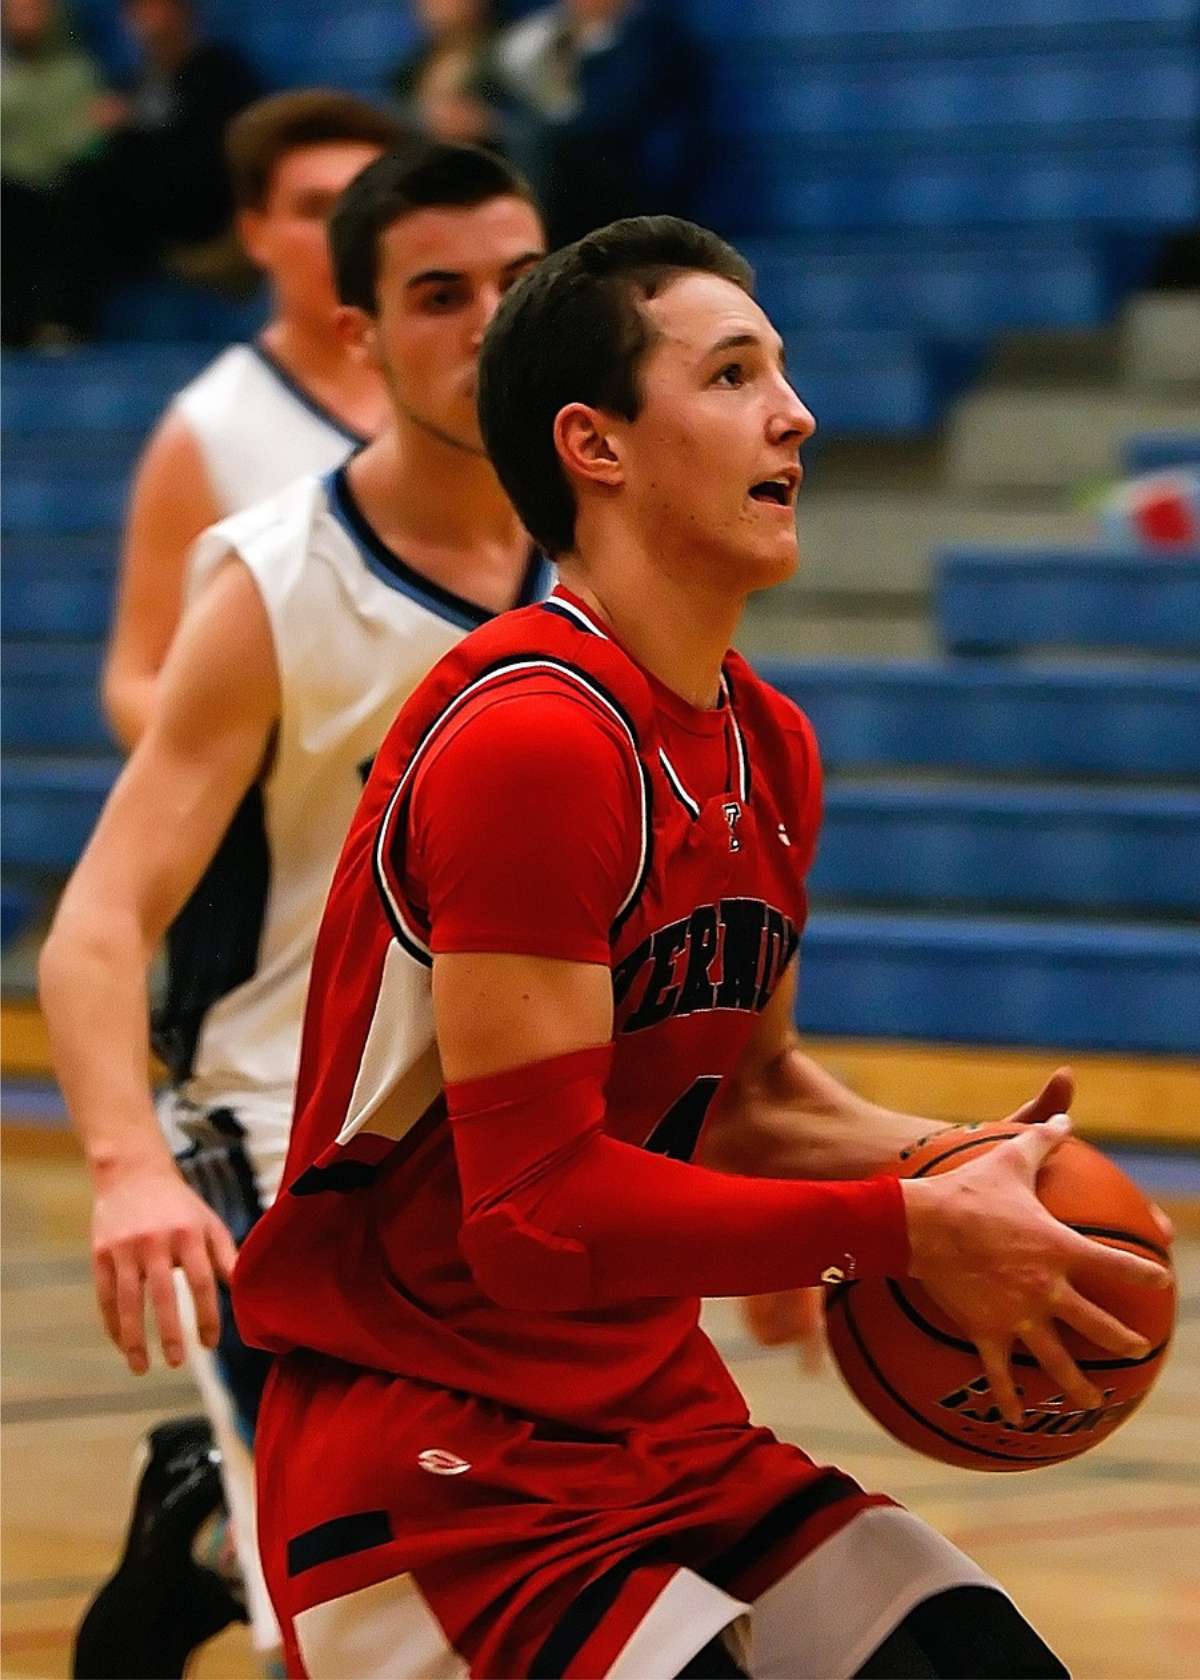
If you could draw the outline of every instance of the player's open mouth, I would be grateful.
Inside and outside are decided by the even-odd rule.
[[[793,506],[800,480],[799,468],[793,468],[775,476],[758,482],[750,487],[749,495],[753,500],[789,509]]]

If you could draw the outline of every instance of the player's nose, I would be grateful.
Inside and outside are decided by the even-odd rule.
[[[780,376],[778,400],[773,409],[768,426],[768,439],[772,444],[789,443],[803,444],[814,434],[817,424],[815,417],[794,390],[788,381]]]
[[[472,329],[471,344],[473,350],[478,351],[488,327],[498,308],[503,294],[497,285],[482,286],[477,295]]]

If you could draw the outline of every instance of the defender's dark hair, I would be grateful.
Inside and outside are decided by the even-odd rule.
[[[389,112],[351,94],[331,89],[315,88],[281,93],[255,101],[233,118],[225,133],[225,153],[234,200],[240,209],[262,209],[267,201],[274,172],[283,155],[302,147],[337,142],[361,142],[392,151],[410,131]]]
[[[336,288],[341,302],[376,313],[380,236],[392,225],[417,209],[436,207],[473,207],[501,196],[517,196],[538,209],[531,187],[510,164],[497,155],[472,146],[446,144],[415,138],[367,166],[343,191],[330,223],[329,234]]]
[[[745,259],[715,233],[675,217],[627,218],[596,231],[547,258],[507,292],[489,327],[480,353],[478,404],[483,439],[500,479],[530,534],[552,556],[571,551],[575,537],[575,499],[552,438],[555,416],[569,403],[582,402],[633,421],[641,409],[640,364],[657,336],[642,305],[685,272],[719,275],[752,295],[753,273]]]

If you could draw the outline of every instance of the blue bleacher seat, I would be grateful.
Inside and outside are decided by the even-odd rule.
[[[826,39],[839,44],[852,37],[912,35],[922,46],[933,41],[948,49],[955,34],[1003,38],[1026,30],[1052,35],[1071,30],[1085,42],[1106,38],[1122,25],[1184,33],[1195,28],[1194,0],[1010,0],[1002,8],[989,4],[989,0],[858,0],[851,6],[843,0],[741,0],[734,6],[727,0],[688,0],[689,22],[702,34],[721,41],[761,38],[774,45],[784,38],[815,45]]]
[[[145,429],[75,428],[58,431],[30,432],[4,427],[2,435],[3,467],[6,483],[18,479],[43,477],[53,474],[65,479],[85,479],[97,482],[127,479],[145,441]]]
[[[39,896],[35,889],[28,884],[6,880],[0,890],[0,945],[7,947],[11,941],[20,935],[32,919],[38,907]]]
[[[960,652],[1044,646],[1141,649],[1172,653],[1200,653],[1200,553],[1162,556],[1069,551],[1018,551],[960,548],[943,551],[936,564],[935,609],[939,638],[946,647]]]
[[[1164,431],[1139,434],[1129,439],[1124,449],[1124,462],[1127,471],[1133,475],[1178,467],[1189,467],[1200,469],[1200,432]]]
[[[120,764],[116,759],[28,758],[6,756],[3,777],[4,800],[0,813],[0,830],[6,868],[59,874],[72,868],[89,837]]]
[[[115,531],[122,523],[127,490],[124,475],[74,478],[49,473],[33,476],[5,474],[3,501],[0,505],[0,529],[4,534],[47,535]]]
[[[1046,908],[1189,914],[1200,921],[1200,868],[1196,867],[1200,832],[1200,793],[1150,790],[1036,788],[972,783],[943,785],[861,782],[838,778],[828,784],[821,843],[809,883],[815,900],[922,905],[957,904],[987,907]]]
[[[47,637],[64,636],[82,639],[103,637],[107,632],[112,611],[113,590],[111,577],[86,571],[74,572],[61,567],[37,575],[15,574],[6,566],[4,573],[3,598],[3,629],[6,637]]]
[[[114,575],[117,564],[118,541],[113,533],[82,533],[49,535],[41,532],[7,535],[0,552],[0,566],[6,579],[10,576],[34,577],[59,570],[108,576]]]
[[[797,1020],[808,1033],[1190,1055],[1200,1049],[1200,933],[1189,929],[921,916],[823,910],[812,914],[805,935]]]
[[[760,672],[804,708],[816,728],[825,762],[832,767],[936,767],[976,771],[1015,771],[1077,775],[1190,778],[1200,775],[1200,670],[1098,666],[1023,670],[998,661],[930,661],[881,666],[869,661],[804,662],[760,661]]]
[[[0,692],[0,737],[6,754],[61,752],[71,754],[112,751],[112,740],[100,710],[99,679],[102,650],[100,643],[26,642],[5,640],[0,665],[3,686]],[[19,761],[8,757],[5,766],[5,790],[9,766]]]
[[[3,375],[3,423],[6,432],[60,432],[78,428],[146,431],[158,418],[171,395],[213,357],[212,345],[128,345],[91,347],[56,356],[23,352],[5,352]]]

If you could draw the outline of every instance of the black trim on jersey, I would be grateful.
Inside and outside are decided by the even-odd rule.
[[[740,747],[741,767],[744,773],[742,786],[739,791],[744,804],[749,804],[752,796],[752,771],[746,738],[738,720],[735,685],[723,666],[722,673],[728,700],[730,721]]]
[[[599,630],[588,622],[578,609],[572,610],[552,597],[541,603],[543,609],[568,622],[576,629],[602,639],[606,639]]]
[[[499,615],[495,612],[431,580],[385,545],[365,516],[349,482],[347,470],[348,463],[344,463],[326,477],[332,510],[356,543],[371,570],[437,615],[465,630],[477,629]],[[546,562],[539,548],[531,547],[514,606],[519,607],[535,601],[546,572]]]
[[[690,818],[695,822],[701,815],[701,806],[688,792],[664,749],[661,746],[658,750],[658,757],[669,787],[678,802],[687,812]]]
[[[324,1166],[312,1165],[289,1186],[289,1195],[303,1197],[326,1193],[346,1194],[370,1187],[378,1176],[381,1165],[352,1160],[339,1160]]]
[[[289,1577],[294,1577],[312,1568],[391,1542],[394,1537],[390,1515],[387,1510],[378,1509],[358,1512],[331,1519],[292,1538],[287,1544],[287,1566]]]
[[[627,899],[610,928],[610,938],[614,940],[638,904],[653,863],[653,793],[649,772],[641,756],[639,732],[625,708],[590,671],[536,648],[503,656],[482,668],[457,693],[449,698],[424,730],[405,763],[380,820],[380,830],[391,820],[393,803],[418,758],[453,707],[468,693],[499,672],[511,670],[516,678],[532,665],[565,671],[582,680],[610,706],[627,728],[642,781],[644,802],[644,853],[639,871]],[[425,967],[432,967],[432,956],[415,945],[400,923],[392,907],[389,883],[384,879],[380,860],[381,836],[378,831],[371,850],[373,876],[386,916],[395,937],[406,952]]]
[[[862,1489],[852,1478],[837,1470],[828,1470],[770,1510],[727,1550],[698,1570],[703,1577],[736,1597],[737,1581],[816,1515],[862,1493]]]
[[[166,933],[166,988],[162,1003],[152,1014],[152,1045],[176,1085],[190,1078],[205,1017],[213,1006],[256,974],[271,879],[271,859],[262,786],[257,784],[246,793],[205,872]]]
[[[368,436],[357,431],[341,420],[314,395],[305,389],[260,340],[253,340],[247,346],[295,400],[319,420],[343,436],[351,446],[361,447],[371,440]]]

